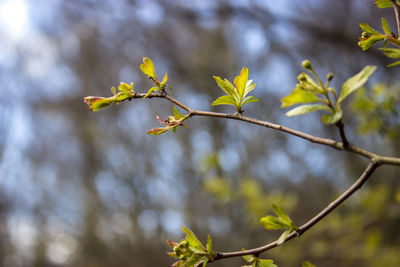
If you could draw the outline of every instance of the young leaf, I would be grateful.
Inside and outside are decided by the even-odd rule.
[[[147,98],[152,92],[155,92],[160,88],[156,87],[152,87],[152,89],[151,87],[143,98]]]
[[[153,128],[146,132],[147,134],[154,135],[159,135],[164,133],[168,131],[169,130],[171,129],[169,127],[165,127],[163,128]]]
[[[400,65],[400,61],[397,61],[388,65],[386,66],[388,67],[392,67]]]
[[[316,267],[316,266],[312,264],[308,261],[304,261],[302,264],[302,267]]]
[[[288,116],[288,117],[301,115],[316,111],[317,110],[324,110],[330,112],[331,110],[330,108],[324,105],[318,104],[314,105],[302,105],[292,109],[292,110],[289,111],[284,115]]]
[[[118,90],[126,94],[131,94],[133,91],[133,82],[129,85],[125,83],[121,82],[118,88]]]
[[[373,74],[376,69],[376,66],[373,66],[369,65],[365,67],[361,71],[352,77],[347,80],[342,86],[341,93],[339,98],[337,102],[340,104],[346,97],[355,91],[363,86],[367,81],[369,77]]]
[[[168,74],[167,72],[164,76],[162,81],[160,85],[160,88],[162,88],[166,85],[168,78]]]
[[[336,123],[342,118],[343,114],[341,110],[334,110],[336,111],[332,114],[324,114],[322,117],[322,122],[326,124],[334,124]]]
[[[382,27],[382,28],[384,31],[386,35],[391,35],[391,33],[388,23],[386,19],[382,17],[381,21]]]
[[[179,120],[185,116],[181,115],[177,108],[174,106],[173,107],[173,114],[177,121],[178,120]]]
[[[157,80],[155,72],[154,65],[151,59],[146,57],[143,57],[143,62],[140,66],[141,71],[149,77],[156,81]]]
[[[313,92],[303,90],[300,85],[296,85],[291,94],[288,95],[281,99],[281,108],[285,108],[291,106],[295,104],[306,103],[311,103],[316,102],[319,100],[315,93]]]
[[[245,89],[247,84],[248,76],[248,68],[244,67],[241,71],[239,75],[235,77],[234,82],[234,84],[239,95],[240,99],[242,99],[244,95]]]
[[[291,225],[292,221],[282,208],[277,206],[278,205],[273,204],[272,207],[274,211],[279,218],[281,218],[281,220],[287,224]]]
[[[234,86],[230,86],[226,83],[227,82],[221,79],[221,78],[217,76],[213,76],[213,77],[216,81],[218,85],[224,92],[233,97],[235,97],[236,93],[233,87]]]
[[[245,96],[253,90],[254,90],[254,89],[256,86],[256,84],[252,82],[254,80],[248,80],[246,86],[245,90],[244,95]]]
[[[273,260],[267,259],[258,259],[257,264],[258,262],[258,267],[278,267],[277,265],[273,263]]]
[[[257,102],[259,101],[256,97],[252,96],[248,96],[244,98],[241,104],[242,107],[244,104],[245,104],[253,102]]]
[[[182,226],[182,231],[186,234],[186,238],[185,238],[191,247],[204,251],[204,248],[202,244],[197,238],[192,231],[184,226]]]
[[[98,111],[109,105],[114,102],[115,102],[115,98],[113,97],[105,98],[103,97],[89,96],[84,98],[84,102],[89,105],[89,109],[92,111]]]
[[[288,230],[284,231],[279,238],[277,242],[277,245],[280,245],[284,243],[287,237],[291,232],[291,231],[289,228]]]
[[[241,257],[246,261],[250,263],[254,261],[255,259],[254,255],[245,255]]]
[[[210,259],[206,258],[203,263],[203,267],[206,267],[209,260]]]
[[[389,57],[390,58],[400,58],[400,49],[390,48],[380,48],[380,50],[383,50],[385,56]]]
[[[359,23],[360,28],[365,32],[370,34],[373,35],[380,34],[379,32],[374,29],[366,23]]]
[[[392,7],[392,3],[391,0],[375,0],[375,5],[379,8],[388,8]]]
[[[381,34],[377,35],[373,35],[368,37],[361,37],[360,41],[358,42],[358,46],[360,46],[364,52],[366,50],[376,43],[380,41],[385,39],[385,36]]]
[[[213,254],[212,247],[212,240],[210,235],[208,235],[206,247],[207,251],[209,255]]]
[[[269,230],[278,230],[283,229],[290,228],[291,225],[286,223],[274,216],[268,215],[269,216],[262,217],[260,220],[260,222],[264,227],[265,228]]]
[[[224,95],[216,99],[211,105],[215,106],[216,105],[232,105],[236,107],[238,106],[235,100],[232,96],[228,95]]]

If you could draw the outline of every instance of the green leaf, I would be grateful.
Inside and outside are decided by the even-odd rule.
[[[255,89],[256,85],[256,84],[252,82],[254,80],[248,80],[246,84],[245,93],[244,91],[244,96],[245,96],[253,90]]]
[[[185,238],[188,242],[190,246],[197,249],[205,251],[204,250],[204,248],[202,244],[197,238],[192,231],[184,226],[182,226],[182,231],[186,234],[186,238]]]
[[[308,261],[304,261],[302,264],[302,267],[316,267],[316,266],[312,264]]]
[[[157,81],[156,75],[155,72],[154,65],[151,59],[147,57],[143,57],[143,62],[140,66],[141,71],[149,77],[156,81]]]
[[[380,50],[383,50],[385,56],[389,57],[390,58],[400,58],[400,49],[390,48],[380,48]]]
[[[288,224],[291,224],[292,222],[292,221],[282,208],[277,206],[278,205],[273,204],[272,207],[277,216],[282,219],[282,221]]]
[[[324,110],[330,112],[331,110],[330,108],[325,105],[317,104],[315,105],[302,105],[292,109],[293,110],[288,111],[285,115],[289,117],[294,116],[302,115],[305,114],[319,110]]]
[[[400,65],[400,61],[397,61],[388,65],[386,66],[388,67],[392,67]]]
[[[359,23],[360,28],[365,32],[366,32],[372,35],[380,34],[379,32],[374,29],[366,23]]]
[[[162,88],[166,85],[168,78],[168,74],[167,72],[164,76],[162,81],[159,87]]]
[[[116,95],[116,89],[113,85],[113,87],[110,88],[112,89],[110,89],[112,94],[115,95]]]
[[[121,82],[118,88],[118,90],[126,94],[131,94],[133,91],[133,83],[132,81],[130,85],[129,85],[125,83]]]
[[[392,6],[392,2],[389,0],[375,0],[375,5],[379,8],[391,8]]]
[[[84,102],[89,105],[89,109],[92,111],[98,111],[109,105],[114,102],[115,102],[115,98],[113,97],[106,98],[102,97],[93,96],[89,96],[84,98]]]
[[[153,128],[146,132],[147,134],[154,135],[159,135],[164,133],[168,131],[169,129],[170,131],[170,127],[164,127],[162,128]]]
[[[210,235],[208,235],[206,247],[208,254],[211,255],[213,254],[212,247],[212,240]]]
[[[277,265],[273,263],[273,260],[269,259],[258,259],[258,266],[261,267],[278,267]]]
[[[152,87],[152,89],[151,87],[143,98],[147,98],[152,92],[155,92],[160,89],[157,87]]]
[[[296,85],[291,94],[288,95],[281,99],[281,108],[285,108],[291,106],[295,104],[304,103],[311,103],[316,102],[319,100],[315,93],[313,92],[303,90],[300,85]]]
[[[241,105],[242,106],[245,104],[253,102],[257,102],[259,101],[256,97],[252,96],[248,96],[244,98]]]
[[[390,28],[386,19],[382,17],[381,20],[382,27],[385,33],[385,34],[390,35],[391,35],[391,33]]]
[[[254,261],[255,258],[254,255],[245,255],[241,257],[246,261],[250,263]]]
[[[213,76],[213,77],[216,81],[219,87],[229,95],[233,97],[235,97],[236,93],[233,87],[234,86],[230,86],[226,83],[227,82],[221,79],[221,78],[217,76]]]
[[[260,222],[263,226],[263,227],[269,230],[276,230],[285,229],[290,227],[290,224],[287,224],[281,220],[274,216],[269,215],[264,217],[263,216],[260,220]]]
[[[225,95],[218,98],[211,104],[212,106],[219,105],[232,105],[236,107],[238,106],[235,100],[232,96],[228,95]]]
[[[334,124],[336,123],[342,118],[343,114],[341,110],[337,110],[332,114],[326,114],[322,116],[322,122],[326,124]]]
[[[173,114],[176,120],[179,120],[184,117],[184,116],[180,114],[180,113],[176,107],[177,106],[173,106]]]
[[[376,66],[367,65],[360,72],[350,78],[342,85],[341,92],[340,96],[337,102],[340,104],[345,98],[355,91],[363,86],[367,81],[369,77],[373,74],[376,69]]]
[[[206,258],[203,263],[203,267],[206,267],[209,260],[210,259]]]
[[[239,95],[240,99],[242,99],[243,98],[247,83],[248,77],[248,68],[244,67],[241,71],[239,75],[235,77],[234,82],[234,84]]]
[[[385,36],[381,34],[377,35],[373,35],[365,38],[363,36],[358,43],[358,46],[360,46],[364,52],[366,50],[376,43],[380,41],[385,39]]]
[[[289,229],[285,231],[284,231],[279,238],[277,242],[277,245],[280,245],[284,243],[288,235],[290,234],[291,230]]]

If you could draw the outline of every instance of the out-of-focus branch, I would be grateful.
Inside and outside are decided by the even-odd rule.
[[[398,5],[396,0],[391,0],[395,14],[397,26],[397,37],[399,36],[400,32],[400,6]]]

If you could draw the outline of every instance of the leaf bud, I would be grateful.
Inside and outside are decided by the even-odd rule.
[[[303,60],[302,64],[303,68],[304,68],[308,70],[312,71],[313,69],[311,62],[308,60]]]
[[[331,81],[333,78],[333,73],[328,73],[327,76],[326,76],[328,81]]]

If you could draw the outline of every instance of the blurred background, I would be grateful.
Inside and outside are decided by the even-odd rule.
[[[338,90],[343,82],[368,64],[378,65],[378,69],[366,87],[345,103],[345,129],[351,142],[377,153],[400,156],[398,68],[389,69],[385,67],[391,60],[384,57],[376,47],[364,53],[357,45],[361,31],[357,23],[366,22],[380,30],[380,17],[385,16],[395,32],[394,16],[391,9],[377,10],[371,1],[353,0],[265,1],[249,0],[233,1],[195,0],[191,1],[133,0],[105,1],[77,0],[0,0],[0,266],[10,267],[27,266],[168,266],[175,261],[164,253],[169,250],[165,240],[181,240],[181,225],[188,226],[204,243],[208,233],[212,235],[215,250],[232,251],[259,246],[278,238],[279,232],[264,230],[258,222],[261,217],[272,213],[272,203],[282,206],[300,226],[337,196],[358,177],[367,163],[363,158],[317,145],[282,133],[235,121],[196,117],[187,121],[188,128],[156,137],[145,134],[151,128],[161,126],[154,116],[168,117],[172,112],[172,105],[160,99],[137,100],[92,113],[83,102],[83,97],[90,95],[109,96],[111,86],[134,81],[136,91],[146,92],[152,83],[138,69],[144,55],[153,59],[159,78],[168,72],[172,95],[193,108],[233,113],[230,107],[211,107],[210,103],[222,93],[211,76],[216,75],[232,80],[245,65],[258,86],[253,93],[261,102],[245,105],[245,115],[282,124],[317,136],[339,139],[337,128],[320,124],[320,113],[294,118],[286,118],[278,100],[292,91],[303,59],[310,59],[320,76],[334,72],[333,83]],[[306,259],[320,267],[341,266],[400,266],[400,168],[386,166],[375,173],[361,191],[299,239],[263,254],[263,258],[272,258],[278,266],[299,266]],[[242,259],[227,259],[211,266],[240,266],[245,263]]]

